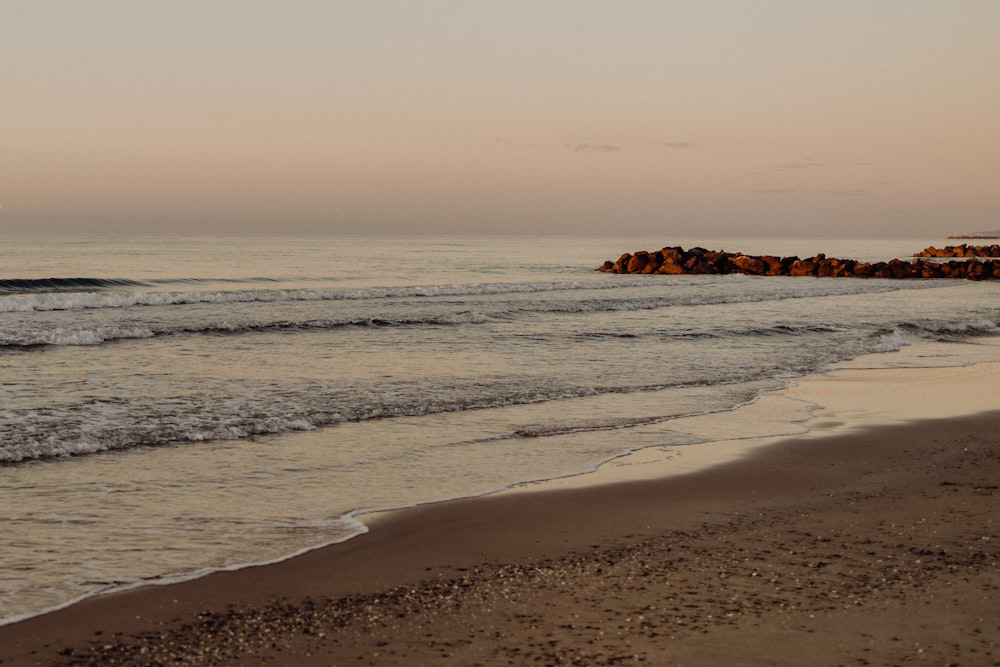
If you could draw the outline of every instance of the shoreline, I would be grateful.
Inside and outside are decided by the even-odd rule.
[[[453,588],[480,601],[482,586],[495,588],[497,573],[529,591],[518,613],[534,617],[543,609],[564,604],[567,593],[537,580],[538,562],[555,571],[584,567],[588,556],[608,561],[605,572],[619,567],[621,553],[677,551],[676,543],[711,528],[719,534],[753,514],[794,513],[823,504],[824,494],[854,496],[878,509],[881,494],[940,473],[922,464],[937,458],[967,476],[998,474],[996,431],[1000,413],[985,411],[1000,384],[995,362],[961,367],[894,369],[844,369],[795,381],[779,398],[823,404],[812,413],[812,433],[734,440],[725,463],[706,449],[721,443],[678,447],[684,454],[651,447],[608,462],[595,473],[519,487],[494,495],[432,504],[361,517],[369,533],[271,564],[215,573],[179,583],[147,586],[85,600],[62,609],[0,627],[0,664],[97,664],[112,654],[124,658],[134,649],[133,665],[155,648],[148,634],[188,638],[204,648],[215,645],[197,625],[201,621],[238,626],[255,614],[301,619],[317,606],[344,608],[336,623],[355,630],[303,632],[301,624],[288,623],[287,632],[273,631],[274,646],[258,646],[244,636],[255,655],[229,653],[228,659],[197,661],[191,645],[184,652],[192,664],[262,664],[265,657],[318,665],[346,655],[359,664],[404,664],[408,661],[443,660],[441,642],[452,642],[457,663],[506,664],[495,651],[528,640],[516,617],[508,617],[504,642],[447,640],[450,632],[474,633],[475,623],[438,610],[429,621],[411,608],[403,618],[417,618],[433,638],[421,642],[412,627],[381,634],[356,611],[387,593],[399,606],[401,586],[426,607],[428,594],[454,602]],[[681,661],[714,649],[693,640],[661,645],[647,633],[629,635],[652,663]],[[978,468],[958,464],[955,451],[939,445],[969,436],[977,443]],[[585,649],[567,628],[552,627],[562,656],[579,655]],[[995,490],[972,486],[973,499],[983,505],[982,523],[998,508]],[[991,527],[994,548],[985,555],[987,586],[996,580],[996,526]],[[584,588],[615,577],[593,572],[576,583]],[[955,491],[966,483],[939,479],[938,490]],[[481,622],[498,627],[492,604]],[[621,597],[622,613],[633,613],[628,595]],[[911,512],[920,510],[921,493],[916,494]],[[691,468],[698,447],[704,460]],[[725,631],[748,632],[748,626],[738,625]],[[823,509],[828,514],[844,511],[834,506]],[[539,616],[535,629],[547,623]]]
[[[795,379],[786,388],[766,393],[753,402],[728,412],[672,419],[671,426],[679,430],[690,428],[696,433],[702,422],[711,423],[713,430],[720,431],[719,422],[733,422],[729,432],[738,432],[748,410],[784,415],[780,423],[789,427],[788,432],[712,439],[703,443],[643,448],[611,459],[588,473],[514,485],[498,493],[545,492],[557,489],[582,488],[684,475],[731,463],[788,440],[808,440],[852,433],[883,426],[902,425],[918,421],[962,418],[1000,409],[993,397],[1000,394],[1000,361],[980,361],[968,364],[898,368],[854,366],[855,360],[828,371]],[[954,387],[960,383],[959,391],[945,389],[942,385]],[[921,349],[933,351],[936,345],[924,345]]]

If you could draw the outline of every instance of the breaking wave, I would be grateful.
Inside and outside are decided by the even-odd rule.
[[[12,279],[0,279],[0,294],[20,294],[58,292],[71,292],[91,290],[100,290],[116,288],[150,286],[147,282],[127,279],[108,279],[79,277],[75,278]]]

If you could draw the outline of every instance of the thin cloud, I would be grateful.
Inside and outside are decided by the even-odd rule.
[[[660,145],[667,148],[676,149],[685,149],[692,148],[696,145],[692,143],[684,141],[673,141],[669,142],[662,142]]]
[[[582,143],[580,144],[570,144],[566,145],[566,148],[574,152],[587,153],[612,153],[621,150],[620,146],[609,144],[600,144]]]
[[[511,140],[499,136],[494,138],[494,142],[507,147],[518,148],[536,148],[537,144],[533,142],[519,142]]]
[[[819,191],[822,193],[833,196],[846,197],[863,197],[872,195],[871,191],[865,188],[845,188],[841,189],[832,189]]]
[[[808,192],[808,189],[789,187],[787,188],[767,188],[759,189],[755,191],[757,194],[776,195],[791,194],[804,192]]]
[[[776,171],[801,170],[822,167],[826,166],[824,163],[808,160],[798,162],[786,163],[772,166],[771,170]]]

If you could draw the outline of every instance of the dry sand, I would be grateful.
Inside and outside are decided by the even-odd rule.
[[[803,438],[732,440],[731,462],[717,464],[708,448],[682,456],[663,449],[616,461],[589,479],[601,485],[549,485],[544,492],[512,493],[414,508],[377,517],[369,534],[277,564],[97,598],[51,614],[0,628],[0,665],[557,665],[865,665],[1000,665],[1000,490],[1000,411],[990,412],[1000,394],[1000,369],[992,364],[966,368],[904,371],[842,371],[791,389],[780,400],[816,400],[826,406],[812,417],[813,431]]]

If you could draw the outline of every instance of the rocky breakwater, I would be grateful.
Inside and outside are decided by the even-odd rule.
[[[680,247],[666,247],[660,250],[625,253],[614,262],[606,261],[596,270],[611,273],[674,275],[684,274],[701,275],[740,274],[763,276],[800,276],[911,279],[955,278],[975,280],[1000,279],[1000,260],[931,261],[919,257],[910,261],[895,259],[885,262],[868,263],[850,259],[827,258],[823,253],[809,258],[748,255],[695,247],[686,250]]]
[[[955,246],[949,245],[939,249],[933,246],[927,248],[915,255],[917,257],[950,258],[1000,258],[1000,244],[970,246],[965,244]]]

